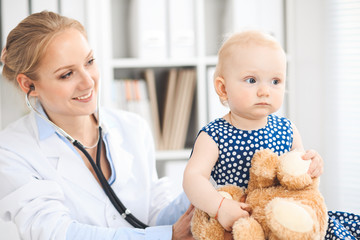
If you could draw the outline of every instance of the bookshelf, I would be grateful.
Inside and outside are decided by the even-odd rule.
[[[117,107],[112,94],[114,90],[114,80],[119,79],[130,79],[143,78],[144,73],[148,68],[154,71],[158,96],[160,119],[162,119],[168,74],[171,69],[194,69],[196,81],[188,127],[186,134],[185,146],[181,149],[171,150],[158,150],[156,156],[159,165],[188,159],[197,133],[200,128],[216,117],[220,117],[227,109],[221,109],[220,103],[212,98],[213,91],[212,80],[208,78],[210,72],[217,62],[216,54],[225,35],[246,27],[264,29],[274,34],[285,47],[284,20],[286,6],[284,0],[254,0],[250,1],[242,0],[143,0],[81,0],[76,7],[77,11],[72,11],[68,0],[61,0],[61,13],[65,15],[79,19],[86,27],[89,41],[94,50],[101,74],[101,104],[107,107]],[[148,33],[148,40],[153,40],[149,46],[154,51],[141,55],[133,50],[133,31]],[[6,91],[11,87],[2,85],[2,95],[0,99],[2,106],[0,117],[2,128],[14,119],[7,119],[5,104]],[[149,14],[162,9],[166,13],[157,14],[163,17],[163,29],[149,29],[162,23],[156,18],[157,23],[151,24],[152,19]],[[137,18],[145,11],[147,17],[146,24],[141,25],[141,19],[134,19],[133,8],[137,8]],[[154,54],[155,47],[165,47],[165,54]],[[156,38],[156,31],[165,31],[163,40]],[[169,43],[179,44],[180,51],[173,50]],[[23,101],[22,96],[18,96],[19,102]],[[40,10],[45,9],[39,6],[35,9]],[[22,115],[25,110],[21,110],[18,115]],[[146,9],[138,10],[145,5]],[[28,0],[20,0],[27,4]],[[51,0],[53,4],[57,0]],[[180,25],[184,22],[184,26]]]
[[[246,28],[257,28],[271,32],[284,46],[284,2],[280,0],[256,0],[252,1],[240,0],[184,0],[179,6],[179,1],[171,0],[159,0],[153,1],[154,8],[149,11],[148,3],[144,0],[107,0],[101,2],[101,6],[94,2],[94,8],[103,9],[100,13],[110,11],[110,15],[100,16],[104,24],[99,24],[101,35],[108,37],[100,49],[103,58],[99,62],[107,63],[100,68],[103,74],[102,97],[103,105],[114,106],[113,98],[109,93],[113,85],[113,80],[121,78],[141,78],[145,69],[151,69],[155,72],[160,118],[162,118],[164,105],[168,73],[172,69],[194,69],[196,73],[196,84],[189,126],[187,130],[186,143],[184,149],[170,150],[157,150],[157,158],[159,162],[186,160],[189,156],[198,130],[215,117],[211,113],[212,106],[209,106],[209,99],[210,91],[213,91],[212,82],[209,78],[209,73],[216,64],[217,60],[216,54],[224,37],[227,33]],[[177,34],[185,39],[180,47],[184,47],[185,54],[181,56],[173,55],[174,41],[170,38]],[[147,43],[146,32],[159,33],[158,37],[151,36],[154,44],[148,44],[148,51],[138,44],[143,39]],[[161,21],[157,18],[152,19],[151,13],[166,18]],[[178,9],[179,13],[173,18],[173,7]],[[143,48],[134,52],[132,42],[136,42],[135,47]],[[180,29],[177,33],[173,33],[174,28]],[[149,18],[144,20],[139,13]],[[167,36],[163,44],[162,39],[163,35]],[[182,20],[185,26],[178,25]],[[160,49],[157,54],[153,48]],[[132,39],[135,34],[139,39]],[[245,16],[239,17],[239,13]],[[182,19],[173,20],[177,17]],[[175,2],[178,5],[172,6]],[[153,19],[154,24],[150,24]]]

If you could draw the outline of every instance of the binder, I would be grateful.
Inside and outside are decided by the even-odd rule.
[[[167,56],[167,48],[166,33],[167,29],[166,18],[166,0],[132,0],[130,3],[130,22],[129,26],[131,26],[130,33],[130,57],[134,57],[143,59],[166,58]]]
[[[5,46],[7,37],[10,31],[17,26],[17,24],[21,21],[27,16],[29,15],[30,6],[28,5],[29,1],[27,0],[2,0],[1,3],[1,15],[2,33],[1,31],[2,37],[2,44],[1,49]]]
[[[194,0],[169,0],[169,26],[168,30],[169,38],[169,58],[175,58],[194,57],[195,55],[195,4]]]
[[[86,17],[85,13],[86,5],[86,0],[75,0],[77,1],[71,0],[61,0],[60,2],[61,14],[67,17],[69,17],[77,20],[82,24],[85,26],[86,26]]]
[[[40,12],[41,11],[45,10],[54,12],[58,12],[58,1],[56,0],[32,0],[31,3],[31,9],[32,13]]]
[[[224,26],[225,32],[237,32],[243,30],[251,29],[260,30],[268,33],[272,35],[283,45],[284,43],[284,27],[283,0],[254,0],[250,1],[244,0],[231,0],[227,6],[226,12],[224,15]]]

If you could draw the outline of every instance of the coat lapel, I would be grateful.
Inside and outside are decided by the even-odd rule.
[[[44,139],[39,140],[39,145],[44,156],[56,171],[57,178],[69,180],[73,184],[83,189],[98,199],[104,201],[107,199],[105,194],[101,187],[85,164],[79,154],[74,150],[72,145],[68,146],[66,141],[61,140],[57,134],[53,133]],[[124,186],[132,179],[134,178],[133,173],[133,160],[134,156],[123,148],[124,144],[124,140],[118,128],[114,127],[107,128],[107,124],[103,123],[102,125],[107,146],[114,168],[116,179],[115,180],[119,187]]]
[[[101,187],[83,161],[79,154],[70,147],[55,134],[41,141],[40,144],[42,151],[50,164],[55,168],[57,173],[57,177],[65,179],[69,181],[73,184],[77,186],[86,191],[95,197],[100,200],[104,200],[105,195]]]
[[[124,140],[120,133],[118,129],[111,129],[111,131],[107,131],[105,127],[104,132],[107,139],[108,148],[110,152],[111,160],[112,160],[116,176],[116,182],[122,186],[126,185],[130,179],[134,178],[133,173],[133,162],[134,156],[128,152],[124,150],[123,145]]]

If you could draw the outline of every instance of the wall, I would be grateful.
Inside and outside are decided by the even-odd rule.
[[[292,78],[291,95],[290,117],[297,127],[301,135],[305,149],[315,149],[320,153],[324,160],[324,173],[321,178],[320,188],[330,209],[337,209],[337,194],[336,190],[333,186],[336,181],[336,155],[333,151],[333,142],[329,139],[330,133],[326,130],[331,128],[332,124],[331,113],[331,91],[327,83],[327,77],[325,69],[326,54],[325,53],[326,39],[325,4],[325,0],[311,1],[313,0],[287,0],[287,12],[288,50],[290,59],[289,72],[289,78]]]

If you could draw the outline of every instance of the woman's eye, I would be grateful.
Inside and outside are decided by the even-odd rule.
[[[251,84],[256,83],[256,80],[253,78],[248,78],[245,80],[246,82]]]
[[[60,76],[61,79],[65,79],[69,78],[72,74],[74,72],[71,71],[65,74]]]
[[[94,63],[95,59],[96,58],[91,58],[87,63],[87,65],[92,65]]]

